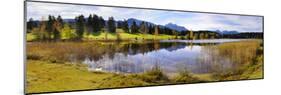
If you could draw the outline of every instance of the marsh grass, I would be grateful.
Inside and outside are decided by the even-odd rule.
[[[191,83],[200,82],[200,79],[196,77],[186,69],[182,69],[184,70],[179,70],[178,74],[174,77],[173,78],[172,80],[176,83]]]
[[[165,75],[163,71],[158,64],[157,62],[155,65],[155,66],[152,67],[152,69],[140,74],[137,74],[136,77],[143,80],[144,81],[151,83],[169,83],[170,80],[169,79],[167,75]]]
[[[240,42],[226,43],[218,46],[218,49],[217,49],[220,56],[225,56],[226,58],[230,58],[233,63],[238,64],[247,64],[252,63],[252,62],[256,56],[256,52],[259,47],[259,42],[257,41],[241,41],[243,42]]]
[[[61,43],[35,42],[27,43],[27,92],[31,93],[73,90],[90,89],[112,88],[119,87],[130,87],[139,86],[160,85],[167,84],[186,83],[190,83],[214,81],[248,79],[263,78],[263,49],[261,41],[255,40],[249,40],[251,41],[232,42],[209,47],[204,50],[211,55],[202,59],[205,64],[210,64],[213,73],[209,74],[196,74],[189,72],[189,70],[185,68],[179,70],[175,76],[167,76],[165,72],[161,69],[160,65],[156,63],[151,69],[142,73],[134,74],[118,74],[106,72],[88,71],[86,64],[80,64],[80,60],[84,60],[85,57],[93,58],[97,58],[106,53],[113,53],[117,51],[121,51],[124,44],[106,43],[93,41],[89,43],[83,42],[65,42]],[[230,62],[234,67],[232,68],[222,69],[218,66],[219,62]],[[230,60],[228,61],[219,61],[221,60]]]
[[[97,59],[101,57],[101,55],[105,54],[107,52],[112,52],[119,48],[116,47],[118,46],[110,45],[103,45],[102,43],[96,42],[49,42],[51,43],[45,42],[33,42],[27,44],[27,59],[38,60],[42,60],[47,61],[53,63],[58,63],[71,62],[76,63],[80,61],[82,61],[87,57],[95,59]]]
[[[215,47],[209,47],[209,52],[213,54],[212,55],[211,58],[208,58],[210,62],[210,63],[215,64],[221,60],[220,58],[224,58],[228,60],[229,60],[231,67],[223,70],[219,67],[215,65],[213,66],[212,70],[214,70],[213,77],[214,80],[234,80],[247,79],[251,79],[262,78],[263,76],[262,77],[263,51],[262,42],[259,40],[250,40],[248,41],[234,42],[222,44]]]

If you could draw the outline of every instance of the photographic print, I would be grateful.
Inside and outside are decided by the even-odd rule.
[[[25,93],[29,94],[34,93],[42,93],[72,91],[106,89],[136,87],[181,84],[203,83],[214,82],[244,80],[263,79],[264,50],[263,35],[263,16],[204,12],[172,10],[112,6],[81,4],[61,3],[55,2],[25,1],[25,65]]]

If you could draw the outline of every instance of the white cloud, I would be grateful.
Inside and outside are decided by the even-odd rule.
[[[86,17],[93,13],[103,17],[105,19],[111,16],[118,20],[121,20],[130,18],[134,18],[142,20],[149,21],[154,23],[163,25],[171,22],[185,27],[188,29],[197,30],[236,30],[242,32],[262,32],[262,17],[250,16],[231,15],[217,14],[200,13],[188,12],[168,11],[158,10],[134,9],[110,7],[95,6],[77,5],[63,4],[45,3],[31,2],[27,2],[27,18],[31,18],[38,20],[45,16],[45,18],[50,14],[55,16],[60,15],[64,18],[73,18],[78,15],[82,14]]]

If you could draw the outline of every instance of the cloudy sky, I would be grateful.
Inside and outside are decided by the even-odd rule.
[[[43,16],[46,19],[49,14],[56,16],[61,15],[63,19],[69,18],[73,19],[76,16],[82,14],[87,17],[91,14],[96,14],[106,19],[112,15],[116,20],[121,20],[130,18],[134,18],[142,20],[151,22],[157,24],[164,25],[168,23],[173,23],[178,25],[183,26],[190,30],[235,30],[241,32],[262,32],[262,17],[254,16],[243,16],[235,15],[213,14],[205,13],[183,12],[173,11],[155,10],[124,8],[93,6],[79,5],[61,4],[47,3],[31,2],[27,2],[27,19],[32,18],[36,20],[41,20]]]

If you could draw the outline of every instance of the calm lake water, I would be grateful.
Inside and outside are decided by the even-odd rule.
[[[151,69],[155,66],[159,66],[166,73],[171,74],[176,73],[184,69],[189,71],[193,73],[210,73],[214,71],[218,67],[223,70],[224,69],[231,68],[232,64],[231,59],[227,58],[219,58],[219,61],[214,63],[212,60],[212,53],[215,51],[209,48],[211,47],[215,47],[220,44],[225,44],[223,43],[229,42],[242,41],[239,39],[225,39],[221,40],[193,40],[195,41],[187,40],[164,40],[155,42],[153,41],[148,41],[144,43],[123,43],[121,47],[119,47],[118,51],[109,50],[113,48],[103,48],[108,49],[108,53],[106,49],[105,52],[107,52],[102,54],[94,58],[87,56],[84,58],[83,63],[89,65],[89,70],[94,71],[103,71],[119,73],[137,73],[144,72]]]

